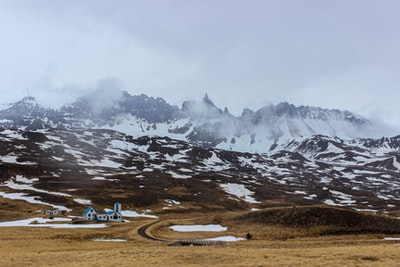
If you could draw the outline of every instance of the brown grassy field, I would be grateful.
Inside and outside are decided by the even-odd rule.
[[[232,218],[238,218],[238,214],[197,214],[175,215],[171,214],[164,216],[163,220],[149,228],[147,232],[153,236],[168,239],[172,242],[161,242],[148,240],[136,234],[140,227],[154,221],[149,219],[136,219],[128,223],[113,223],[108,228],[92,229],[57,229],[33,227],[0,227],[0,266],[399,266],[400,258],[400,241],[385,241],[381,239],[386,236],[396,236],[376,233],[337,235],[320,235],[305,228],[292,228],[284,226],[261,225],[256,223],[240,223]],[[224,246],[190,247],[169,246],[174,240],[190,238],[200,238],[227,235],[244,236],[248,231],[252,231],[253,239],[228,243]],[[199,224],[218,223],[229,227],[227,232],[219,233],[200,232],[184,233],[175,232],[165,226],[176,224]],[[94,242],[94,238],[118,238],[127,240],[127,242]]]

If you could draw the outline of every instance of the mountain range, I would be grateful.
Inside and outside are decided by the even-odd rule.
[[[144,213],[188,212],[202,210],[238,210],[257,209],[274,206],[326,204],[362,211],[399,215],[400,195],[400,136],[372,138],[389,133],[375,122],[347,111],[325,109],[314,107],[295,106],[288,103],[267,106],[256,111],[245,109],[240,116],[234,116],[226,109],[219,109],[207,95],[200,101],[186,101],[179,107],[171,105],[162,99],[143,95],[133,96],[124,91],[106,98],[100,93],[80,98],[75,102],[56,109],[43,108],[33,97],[27,97],[0,110],[0,196],[4,199],[25,201],[34,207],[52,207],[78,214],[88,205],[112,205],[114,200],[121,201],[126,208]]]
[[[169,104],[161,98],[153,98],[142,94],[133,96],[125,91],[109,92],[97,91],[59,109],[45,108],[38,104],[33,97],[27,97],[15,103],[0,111],[0,126],[4,128],[31,130],[56,128],[75,129],[98,128],[116,130],[134,136],[165,136],[175,139],[189,142],[202,147],[211,147],[234,151],[263,153],[275,150],[294,139],[300,140],[317,134],[345,139],[352,139],[362,137],[374,137],[390,136],[396,132],[379,122],[369,120],[351,112],[314,107],[302,106],[297,107],[286,102],[266,106],[256,111],[245,108],[240,116],[234,116],[226,109],[219,109],[206,94],[201,101],[185,101],[180,108]]]

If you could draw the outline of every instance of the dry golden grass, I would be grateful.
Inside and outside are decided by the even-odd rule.
[[[152,235],[172,240],[184,238],[199,238],[223,235],[243,236],[247,231],[251,230],[255,240],[229,243],[225,246],[197,247],[178,247],[170,246],[166,243],[151,241],[138,236],[137,231],[139,227],[153,221],[148,219],[137,219],[131,223],[112,224],[110,228],[94,229],[58,229],[27,227],[6,227],[0,228],[0,266],[326,266],[399,266],[400,256],[400,242],[392,241],[383,241],[381,235],[350,235],[313,237],[308,235],[302,230],[294,230],[289,228],[251,225],[241,225],[229,220],[233,215],[224,216],[211,214],[207,216],[196,214],[190,218],[186,215],[179,218],[166,215],[166,219],[148,229]],[[229,231],[221,233],[177,233],[165,227],[172,224],[198,224],[219,223],[229,226]],[[119,238],[129,240],[126,242],[94,242],[93,238]]]

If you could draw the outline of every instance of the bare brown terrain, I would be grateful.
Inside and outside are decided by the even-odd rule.
[[[314,221],[314,226],[290,226],[277,223],[264,223],[258,219],[263,214],[276,213],[276,211],[259,211],[254,215],[239,213],[220,213],[164,214],[158,219],[137,218],[130,222],[109,224],[109,228],[89,229],[57,229],[37,227],[0,227],[0,266],[341,266],[398,266],[400,258],[400,241],[392,240],[383,240],[384,237],[400,237],[394,225],[389,232],[371,228],[372,222],[366,231],[354,228],[351,224],[346,226],[354,231],[345,233],[329,233],[328,229],[338,229],[331,225],[317,225]],[[207,238],[224,235],[231,235],[244,238],[249,231],[252,235],[252,239],[235,242],[228,242],[224,245],[206,246],[171,246],[175,240]],[[227,232],[175,232],[167,227],[171,225],[211,224],[211,222],[229,227]],[[166,242],[149,240],[137,234],[140,227],[154,222],[145,232],[150,236],[166,240]],[[392,221],[366,215],[369,221],[379,220],[380,226]],[[93,240],[100,239],[123,239],[127,242],[97,242]],[[286,214],[286,220],[292,212],[291,208],[280,209],[280,214]],[[315,209],[326,214],[339,211],[335,210]],[[309,214],[298,207],[304,218]],[[340,211],[336,215],[345,214]]]

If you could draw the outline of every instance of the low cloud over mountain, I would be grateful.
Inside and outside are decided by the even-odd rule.
[[[377,137],[393,135],[397,132],[380,122],[366,119],[359,115],[346,111],[304,106],[297,107],[286,102],[266,106],[256,111],[245,109],[240,116],[235,116],[229,113],[228,109],[219,109],[207,95],[200,101],[185,101],[180,108],[169,104],[161,98],[150,97],[143,94],[133,96],[124,91],[115,90],[109,91],[105,88],[99,88],[98,90],[56,110],[42,107],[37,103],[33,97],[27,97],[15,103],[0,111],[1,126],[5,128],[15,128],[27,130],[51,128],[100,128],[117,130],[135,136],[166,136],[176,139],[190,142],[203,147],[214,147],[223,149],[247,152],[267,152],[296,139],[303,139],[317,134],[348,139],[363,137]]]

